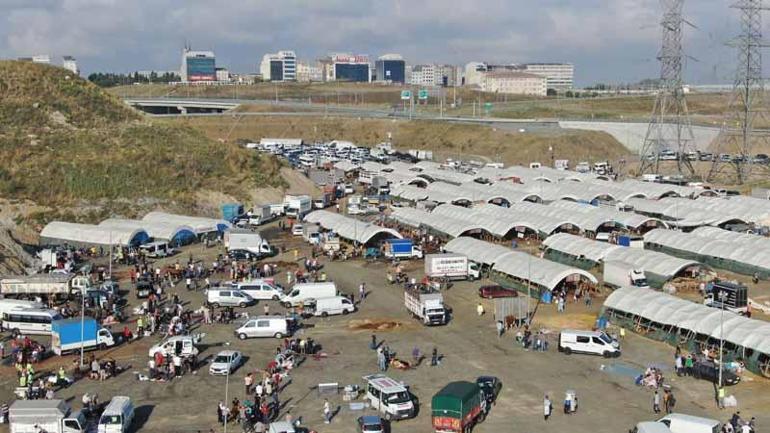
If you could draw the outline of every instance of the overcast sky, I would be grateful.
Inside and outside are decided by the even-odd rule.
[[[214,49],[218,66],[225,66],[236,72],[254,72],[263,53],[293,48],[302,60],[311,60],[332,51],[368,54],[373,58],[384,53],[401,53],[410,64],[433,62],[460,64],[470,61],[510,62],[570,62],[576,65],[576,80],[580,86],[600,82],[630,82],[660,74],[656,58],[660,43],[659,19],[661,11],[657,0],[230,0],[0,0],[0,58],[12,58],[48,52],[58,64],[62,55],[74,55],[85,73],[96,71],[178,70],[181,50],[186,40],[196,49]],[[685,50],[697,60],[687,59],[685,77],[688,82],[703,83],[732,81],[734,52],[725,44],[738,32],[737,11],[729,8],[731,0],[688,0],[684,14],[698,29],[685,29]]]

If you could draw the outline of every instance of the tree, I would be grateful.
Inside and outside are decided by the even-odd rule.
[[[547,90],[547,96],[557,96],[557,91],[555,89],[551,88],[550,88],[548,89]]]
[[[575,96],[574,95],[572,91],[571,90],[567,90],[569,91],[566,91],[565,95],[567,98],[571,98]]]

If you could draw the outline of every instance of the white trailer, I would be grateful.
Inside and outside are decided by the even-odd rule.
[[[284,201],[285,212],[287,216],[299,219],[312,210],[312,198],[308,195],[286,195]]]
[[[422,321],[425,326],[435,325],[443,325],[447,323],[447,314],[444,307],[442,294],[438,292],[425,292],[418,289],[406,288],[404,294],[405,306],[410,313],[416,318]]]
[[[480,269],[479,265],[468,260],[467,256],[462,254],[450,253],[444,253],[442,254],[430,254],[425,256],[425,275],[431,278],[444,278],[452,280],[460,280],[464,279],[473,280],[480,278]]]
[[[38,433],[44,431],[50,433],[82,433],[86,431],[86,418],[80,411],[73,412],[65,400],[16,400],[9,409],[10,433]]]
[[[272,254],[272,249],[269,244],[259,233],[244,229],[228,229],[224,234],[224,245],[227,250],[245,250],[260,256]]]
[[[603,277],[604,285],[611,288],[632,287],[649,288],[646,276],[644,270],[640,269],[634,269],[633,265],[626,262],[617,261],[605,261],[603,264]]]
[[[91,283],[88,277],[69,274],[51,273],[53,274],[40,274],[34,275],[9,277],[0,279],[0,292],[5,296],[37,296],[68,295],[72,293],[80,292],[91,289]]]

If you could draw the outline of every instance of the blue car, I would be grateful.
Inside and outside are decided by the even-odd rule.
[[[379,416],[367,415],[366,416],[362,416],[357,419],[357,431],[360,433],[385,433],[385,427],[384,422]]]

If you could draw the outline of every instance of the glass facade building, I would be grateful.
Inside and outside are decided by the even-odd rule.
[[[381,81],[388,81],[396,83],[405,83],[405,70],[406,66],[404,60],[398,60],[380,59],[375,62],[375,68],[376,80]]]
[[[216,81],[216,73],[215,58],[211,57],[193,56],[186,57],[186,73],[188,81]]]
[[[370,78],[369,73],[369,64],[336,63],[334,65],[334,70],[335,80],[340,81],[363,82],[368,82]]]

